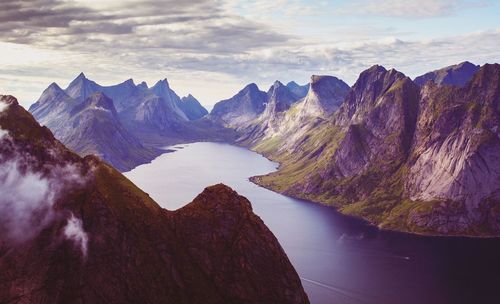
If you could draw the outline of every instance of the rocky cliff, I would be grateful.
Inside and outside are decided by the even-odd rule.
[[[81,155],[95,154],[122,171],[129,170],[140,164],[148,163],[162,152],[157,148],[172,144],[198,140],[231,141],[233,136],[231,131],[207,121],[192,123],[191,120],[199,119],[206,110],[192,97],[183,101],[170,87],[166,79],[159,81],[150,89],[145,82],[135,85],[132,79],[116,85],[102,86],[91,80],[81,73],[70,84],[66,90],[62,90],[57,84],[53,83],[45,90],[37,102],[32,105],[29,110],[40,123],[50,128],[56,137],[69,147]],[[83,112],[87,99],[96,94],[102,94],[111,100],[110,108],[94,107]]]
[[[273,141],[265,140],[249,145],[258,151],[283,164],[279,172],[253,179],[258,183],[287,194],[333,205],[345,213],[363,217],[385,228],[423,233],[466,235],[499,235],[500,175],[498,153],[500,149],[499,125],[499,65],[484,65],[464,87],[452,86],[442,86],[429,82],[421,88],[402,73],[376,66],[364,71],[347,95],[344,102],[330,120],[316,120],[303,126],[295,137]]]
[[[162,153],[159,149],[143,146],[137,138],[123,126],[120,121],[112,100],[102,93],[95,93],[90,95],[84,100],[80,102],[72,98],[59,88],[56,84],[52,84],[42,95],[38,101],[30,107],[30,111],[39,122],[51,129],[55,136],[68,147],[83,156],[94,154],[121,171],[127,171],[140,164],[147,163]]]
[[[253,212],[249,202],[226,186],[218,185],[207,188],[192,203],[174,212],[162,209],[145,193],[136,187],[116,170],[91,156],[82,158],[71,152],[58,142],[47,128],[41,126],[10,96],[0,96],[0,190],[0,303],[37,303],[309,303],[299,278],[276,239],[260,219]],[[105,104],[94,100],[88,103],[97,106]]]

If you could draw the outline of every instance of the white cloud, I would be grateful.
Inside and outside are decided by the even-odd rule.
[[[1,113],[9,107],[9,104],[0,100],[0,113]]]
[[[74,164],[51,165],[47,162],[40,166],[32,156],[16,146],[11,138],[7,136],[1,136],[0,141],[4,153],[0,155],[0,233],[4,239],[16,243],[23,242],[32,238],[55,218],[56,212],[53,207],[60,195],[75,186],[80,186],[86,182],[86,177],[80,174],[80,169]]]
[[[128,78],[151,83],[167,77],[175,90],[181,95],[194,94],[204,105],[210,105],[235,93],[249,81],[266,87],[276,80],[306,82],[311,74],[332,74],[352,83],[363,69],[376,63],[395,68],[412,75],[467,60],[480,64],[500,58],[498,30],[492,29],[465,35],[463,30],[455,36],[424,40],[425,35],[411,36],[412,27],[399,27],[397,22],[374,23],[364,16],[436,17],[455,13],[463,9],[487,4],[487,2],[470,0],[404,1],[385,0],[375,1],[359,0],[340,8],[348,15],[336,15],[330,11],[337,6],[325,1],[311,3],[297,0],[259,1],[223,0],[197,0],[181,1],[167,0],[167,4],[160,6],[153,0],[102,1],[88,0],[69,1],[51,0],[18,1],[9,0],[0,3],[0,47],[0,85],[5,93],[16,95],[25,108],[32,104],[50,83],[57,82],[63,87],[80,72],[105,85],[120,82]],[[3,3],[20,6],[17,13],[1,10]],[[41,1],[45,4],[41,10],[32,5]]]
[[[67,239],[72,241],[81,250],[84,257],[88,256],[87,255],[88,249],[88,234],[84,231],[83,226],[82,220],[76,217],[71,212],[71,215],[67,222],[66,226],[64,228],[64,234]]]

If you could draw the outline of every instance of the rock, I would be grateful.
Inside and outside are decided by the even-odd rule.
[[[466,61],[459,64],[450,66],[424,74],[415,78],[414,81],[417,85],[422,86],[429,82],[433,82],[438,85],[445,85],[464,86],[473,76],[479,69],[480,67],[469,62]]]
[[[254,214],[248,201],[226,186],[218,185],[207,188],[192,203],[176,211],[164,210],[116,170],[92,156],[81,158],[67,149],[53,137],[49,129],[41,127],[11,96],[0,96],[0,102],[6,105],[0,114],[0,128],[6,133],[0,146],[0,175],[2,194],[0,203],[0,302],[47,303],[309,303],[299,278],[276,239],[259,218]],[[27,195],[21,186],[4,188],[2,174],[8,174],[19,181],[12,185],[27,185],[23,180],[28,179],[31,186],[43,185]],[[31,221],[4,221],[3,216],[19,212]],[[9,237],[19,229],[32,232],[21,239]],[[102,105],[107,102],[91,96],[90,105]],[[51,212],[40,213],[41,207]],[[13,160],[19,165],[12,166]]]

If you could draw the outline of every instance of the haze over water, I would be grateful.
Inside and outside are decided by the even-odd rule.
[[[176,146],[176,152],[163,154],[151,163],[140,166],[125,174],[130,179],[164,208],[174,210],[188,203],[207,186],[219,183],[225,183],[250,200],[254,210],[277,237],[300,276],[312,304],[350,303],[500,303],[500,297],[497,284],[500,280],[500,245],[497,239],[446,238],[442,237],[425,237],[399,233],[383,232],[359,220],[340,215],[332,208],[284,196],[255,185],[247,179],[252,176],[276,171],[277,165],[258,154],[243,148],[217,143],[196,143]]]

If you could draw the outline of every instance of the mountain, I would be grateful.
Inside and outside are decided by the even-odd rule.
[[[79,102],[81,102],[94,93],[100,91],[102,91],[102,87],[93,81],[88,79],[82,71],[74,80],[73,80],[65,90],[68,95]]]
[[[222,124],[222,125],[235,127],[240,126],[258,117],[264,110],[266,106],[267,96],[265,92],[260,91],[256,84],[253,83],[248,85],[231,98],[226,100],[223,100],[215,104],[210,114],[211,119]]]
[[[38,101],[30,106],[29,110],[34,116],[38,118],[40,123],[50,128],[58,125],[58,117],[69,111],[79,103],[71,97],[55,83],[52,83],[48,88],[44,90]]]
[[[171,91],[167,78],[159,81],[150,89],[152,93],[161,98],[166,106],[168,111],[174,113],[183,120],[187,121],[188,119],[186,115],[178,106],[181,100],[179,96],[172,90]]]
[[[481,67],[466,61],[459,64],[450,66],[424,74],[415,78],[414,82],[419,85],[422,86],[428,82],[428,81],[432,81],[438,85],[447,85],[464,86]]]
[[[250,202],[226,186],[221,184],[207,188],[190,203],[179,210],[171,211],[163,209],[116,170],[92,156],[82,158],[73,153],[56,140],[48,129],[39,125],[30,114],[23,109],[12,96],[0,96],[0,128],[1,132],[0,163],[0,303],[45,303],[309,303],[299,278],[278,242],[259,217],[253,213]],[[84,100],[86,105],[111,110],[109,100],[93,95]]]
[[[189,120],[196,120],[201,118],[208,114],[208,112],[200,103],[195,97],[190,94],[188,96],[184,97],[181,98],[177,105],[186,115]]]
[[[332,113],[335,112],[342,103],[349,89],[348,85],[338,78],[331,76],[319,76],[313,75],[309,84],[301,87],[303,88],[310,88],[304,98],[301,98],[295,94],[289,85],[285,86],[278,81],[272,86],[268,92],[267,97],[266,109],[258,118],[249,123],[243,128],[237,129],[239,135],[237,142],[242,145],[257,148],[260,152],[264,152],[278,148],[281,150],[293,150],[294,146],[298,145],[301,138],[309,129],[313,129],[324,121],[332,119]]]
[[[55,136],[68,147],[82,156],[95,154],[119,170],[127,171],[141,164],[149,162],[165,151],[145,147],[124,127],[120,121],[112,100],[102,93],[95,93],[87,97],[84,101],[80,102],[70,97],[54,83],[45,91],[37,102],[30,107],[30,111],[39,122],[51,129]]]
[[[48,127],[58,139],[82,156],[96,154],[119,170],[127,171],[140,164],[149,162],[162,152],[157,148],[178,143],[204,140],[221,141],[231,141],[233,137],[233,130],[228,130],[210,121],[190,121],[201,117],[206,111],[193,96],[183,100],[171,89],[166,79],[158,81],[151,89],[145,82],[135,85],[132,78],[119,84],[110,86],[102,86],[91,80],[81,73],[70,84],[66,90],[62,90],[57,84],[53,83],[44,91],[38,101],[33,104],[29,110],[40,123]],[[96,111],[96,107],[87,108],[86,100],[96,94],[103,94],[111,100],[104,103],[109,106],[106,111]]]
[[[376,66],[362,72],[340,107],[330,119],[318,119],[294,131],[295,136],[278,137],[251,142],[248,146],[281,163],[280,171],[252,179],[259,184],[285,194],[328,204],[347,214],[360,216],[384,228],[418,233],[454,235],[500,235],[500,214],[497,207],[500,202],[500,160],[497,155],[500,150],[500,65],[484,65],[464,87],[442,86],[429,82],[421,88],[402,73]]]
[[[333,76],[326,76],[312,75],[309,90],[305,98],[303,107],[302,108],[302,115],[307,116],[312,116],[327,117],[337,110],[344,100],[345,96],[349,90],[349,86],[341,80]]]
[[[297,96],[297,99],[300,99],[306,96],[309,89],[309,84],[303,85],[298,85],[296,82],[292,81],[288,83],[287,82],[286,86],[291,92]]]
[[[280,82],[276,81],[270,88],[267,93],[267,99],[266,106],[265,110],[263,114],[265,117],[269,117],[281,112],[287,111],[291,106],[295,102],[299,100],[300,98],[292,92],[289,88],[285,86]]]

